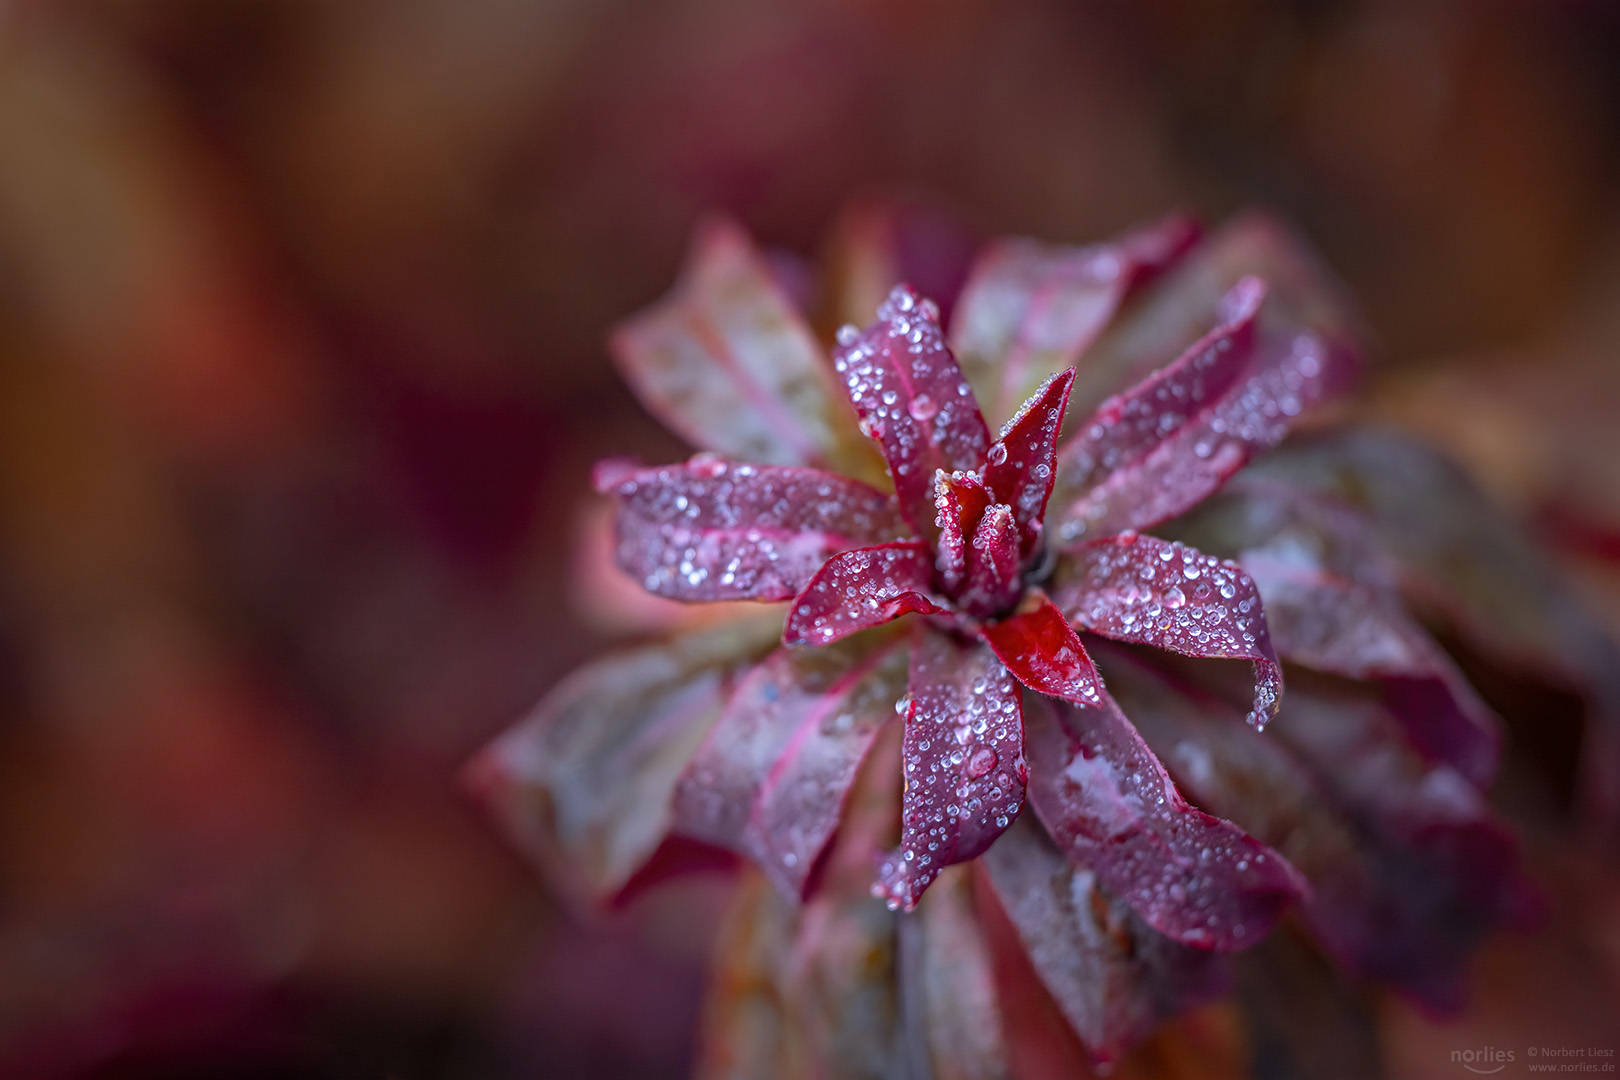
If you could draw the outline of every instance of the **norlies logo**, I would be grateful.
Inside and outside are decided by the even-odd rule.
[[[1478,1049],[1458,1050],[1451,1051],[1451,1061],[1476,1074],[1487,1075],[1501,1072],[1507,1065],[1515,1060],[1515,1053],[1511,1050],[1502,1050],[1489,1046]]]

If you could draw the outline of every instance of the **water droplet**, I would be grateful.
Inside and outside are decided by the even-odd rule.
[[[992,465],[998,466],[1002,464],[1006,461],[1008,454],[1006,446],[1002,442],[997,442],[990,447],[987,453],[987,461]]]
[[[1178,609],[1184,607],[1186,603],[1186,596],[1179,587],[1173,586],[1164,593],[1163,602],[1165,607],[1171,609]]]
[[[846,323],[838,328],[835,335],[837,342],[840,346],[847,347],[854,345],[859,336],[859,329],[852,324]]]
[[[939,412],[939,407],[928,394],[919,394],[908,404],[908,411],[912,418],[920,422],[929,420]]]

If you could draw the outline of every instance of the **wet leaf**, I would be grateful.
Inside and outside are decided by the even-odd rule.
[[[1052,374],[1071,367],[1110,322],[1127,296],[1183,255],[1198,238],[1197,223],[1178,215],[1127,234],[1115,242],[1080,248],[1045,245],[1025,239],[1006,240],[990,245],[974,266],[952,322],[951,344],[989,417],[1006,417]]]
[[[1344,966],[1365,978],[1389,981],[1439,1008],[1454,1001],[1464,964],[1484,933],[1518,916],[1524,886],[1507,836],[1480,797],[1450,766],[1427,764],[1400,742],[1393,718],[1381,708],[1376,694],[1301,676],[1277,731],[1259,739],[1242,722],[1241,709],[1138,658],[1101,650],[1098,657],[1119,700],[1191,798],[1279,850],[1312,886],[1300,909],[1314,937]],[[1283,733],[1299,723],[1301,733]]]
[[[812,651],[779,649],[746,676],[680,777],[674,796],[675,831],[732,850],[753,860],[783,893],[797,900],[804,895],[813,867],[837,829],[851,785],[882,725],[895,719],[895,704],[906,691],[908,635],[870,635]]]
[[[1083,705],[1101,703],[1101,678],[1074,629],[1061,611],[1043,594],[1036,592],[1027,599],[1017,614],[981,628],[981,635],[1004,665],[1020,682],[1037,692]]]
[[[967,554],[968,571],[965,585],[956,600],[960,611],[979,618],[989,617],[1009,609],[1017,599],[1022,588],[1018,529],[1011,508],[995,503],[980,519]]]
[[[1349,508],[1298,492],[1279,493],[1252,483],[1206,504],[1178,526],[1182,534],[1208,538],[1237,554],[1260,590],[1273,643],[1282,658],[1323,672],[1384,683],[1386,704],[1399,716],[1412,743],[1431,760],[1451,764],[1482,789],[1493,778],[1500,749],[1500,723],[1430,636],[1405,611],[1385,560],[1376,550],[1366,521]]]
[[[1070,369],[1052,375],[1005,426],[999,438],[988,450],[983,479],[997,501],[1013,509],[1019,530],[1021,557],[1027,560],[1034,553],[1042,537],[1046,507],[1056,479],[1056,450],[1074,374]]]
[[[1230,950],[1253,944],[1269,930],[1287,904],[1304,894],[1303,879],[1282,857],[1232,823],[1211,816],[1189,805],[1172,783],[1163,765],[1106,693],[1102,705],[1083,708],[1028,694],[1025,703],[1028,751],[1031,763],[1030,802],[1047,831],[1070,859],[1095,871],[1100,881],[1158,931],[1183,943],[1209,949]]]
[[[930,883],[944,867],[973,858],[983,852],[1021,811],[1027,775],[1017,685],[989,647],[977,642],[960,644],[942,632],[930,630],[920,633],[912,652],[903,751],[904,789],[899,847],[885,858],[878,878],[882,894],[892,905],[911,911]]]
[[[697,447],[755,463],[781,465],[829,465],[849,475],[866,476],[865,451],[827,368],[824,355],[788,296],[778,286],[767,263],[740,228],[726,220],[711,220],[698,228],[681,279],[669,297],[621,325],[610,338],[611,353],[641,402],[670,428]]]
[[[470,765],[469,781],[494,808],[519,846],[544,866],[559,883],[589,897],[607,897],[619,891],[666,837],[672,820],[670,800],[678,778],[742,674],[768,647],[775,635],[775,617],[769,614],[684,634],[675,640],[609,656],[577,671],[544,698],[528,718],[495,741]]]
[[[992,923],[998,915],[1010,920],[1033,969],[1091,1055],[1100,1062],[1112,1061],[1169,1016],[1224,992],[1228,976],[1222,955],[1180,944],[1154,930],[1107,888],[1098,872],[1068,860],[1028,818],[1009,830],[983,860],[1000,911],[983,916]]]
[[[701,454],[684,465],[646,467],[620,460],[601,461],[594,472],[596,488],[617,498],[616,557],[619,567],[653,594],[686,601],[783,600],[799,593],[831,554],[904,536],[907,531],[896,510],[893,497],[839,475],[806,468],[736,463]]]
[[[973,394],[943,340],[936,305],[899,286],[879,308],[877,320],[863,331],[840,330],[839,348],[834,352],[834,365],[860,417],[861,427],[879,446],[893,478],[902,513],[919,535],[934,539],[934,482],[936,472],[974,471],[982,465],[990,437]]]
[[[968,546],[991,500],[988,490],[976,474],[958,472],[947,475],[941,470],[935,477],[936,525],[939,531],[936,547],[936,563],[942,587],[948,591],[959,590],[966,580],[968,569]]]
[[[908,613],[934,613],[944,610],[930,596],[934,557],[926,545],[918,542],[900,542],[853,550],[833,557],[822,567],[793,603],[781,638],[786,645],[829,644],[861,630],[886,623]]]
[[[1278,713],[1283,679],[1270,641],[1260,595],[1243,567],[1216,559],[1183,544],[1143,535],[1128,534],[1079,546],[1061,563],[1051,589],[1055,602],[1076,626],[1115,640],[1141,643],[1193,657],[1249,659],[1255,666],[1255,690],[1250,722],[1261,728]]]

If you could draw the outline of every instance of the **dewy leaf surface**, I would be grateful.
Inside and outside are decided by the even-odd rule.
[[[865,454],[826,368],[821,348],[743,231],[731,222],[713,220],[699,227],[680,281],[669,297],[621,325],[610,338],[610,350],[626,379],[646,408],[693,445],[744,461],[781,465],[829,465],[849,475],[866,475]]]
[[[782,600],[801,592],[828,557],[842,551],[895,539],[909,532],[896,511],[893,497],[851,479],[809,468],[736,463],[701,454],[686,464],[651,467],[615,460],[599,463],[595,471],[596,488],[617,500],[616,559],[619,567],[654,594],[685,601]]]
[[[982,465],[990,436],[971,390],[943,340],[936,305],[899,286],[878,309],[878,319],[864,330],[842,329],[833,363],[860,417],[861,427],[879,446],[893,478],[902,513],[919,535],[934,538],[934,483],[936,470],[972,472]]]
[[[1052,374],[1071,367],[1108,324],[1129,294],[1184,254],[1197,238],[1197,225],[1186,216],[1175,216],[1128,234],[1112,243],[1080,248],[1051,246],[1020,238],[992,244],[976,262],[952,320],[951,344],[989,417],[1005,418]]]
[[[1074,629],[1060,610],[1043,594],[1034,591],[1018,613],[982,628],[981,635],[1009,671],[1024,685],[1037,692],[1084,705],[1101,703],[1101,678]]]
[[[1109,891],[1098,873],[1063,857],[1033,821],[1024,820],[1008,831],[983,859],[995,897],[1013,926],[1036,972],[1091,1055],[1100,1062],[1112,1061],[1169,1016],[1224,992],[1228,978],[1223,957],[1214,952],[1182,945],[1158,933]]]
[[[821,568],[793,603],[783,631],[784,645],[825,645],[869,627],[880,625],[908,613],[932,614],[943,610],[930,596],[934,559],[927,545],[919,542],[900,542],[849,551],[832,558]]]
[[[1051,376],[1008,423],[988,451],[983,479],[996,500],[1012,508],[1019,528],[1021,556],[1026,560],[1034,553],[1042,536],[1046,506],[1056,479],[1056,450],[1074,374],[1070,369]]]
[[[959,590],[967,578],[968,546],[990,501],[990,494],[976,474],[959,472],[948,475],[941,471],[935,477],[936,525],[939,531],[936,547],[936,563],[942,586],[949,591]]]
[[[741,676],[775,638],[775,617],[769,614],[683,635],[676,640],[610,656],[577,671],[548,695],[527,719],[500,737],[470,766],[469,780],[494,807],[521,848],[555,874],[560,883],[595,899],[616,894],[665,838],[671,823],[670,800],[679,776]]]
[[[904,780],[900,847],[885,858],[879,877],[879,891],[891,905],[910,911],[942,868],[981,854],[1021,811],[1027,775],[1017,684],[990,649],[980,642],[959,644],[943,633],[931,630],[920,633],[912,651],[903,750]]]
[[[1051,587],[1054,600],[1076,626],[1116,640],[1140,643],[1195,657],[1249,659],[1255,666],[1255,693],[1250,722],[1262,728],[1278,712],[1282,691],[1281,670],[1271,644],[1259,592],[1243,567],[1216,559],[1183,544],[1135,534],[1126,534],[1077,547],[1063,563]]]
[[[1270,489],[1255,481],[1205,504],[1180,525],[1182,535],[1207,536],[1228,551],[1236,551],[1260,590],[1273,643],[1284,659],[1327,673],[1384,683],[1386,703],[1402,720],[1409,738],[1429,759],[1452,764],[1480,788],[1494,775],[1500,744],[1499,722],[1442,650],[1405,611],[1386,562],[1375,549],[1367,521],[1348,507],[1296,491]]]
[[[1221,323],[1166,366],[1125,391],[1106,400],[1080,425],[1059,452],[1058,514],[1066,527],[1059,535],[1066,541],[1083,534],[1099,535],[1152,523],[1160,504],[1183,502],[1190,506],[1207,493],[1197,486],[1184,491],[1131,481],[1134,474],[1145,471],[1157,477],[1166,471],[1168,458],[1183,441],[1172,437],[1222,405],[1252,363],[1256,345],[1256,319],[1265,295],[1265,285],[1256,278],[1245,278],[1222,300]],[[1123,486],[1146,491],[1145,507],[1125,506],[1113,493]],[[1206,443],[1205,459],[1213,449]]]
[[[1186,803],[1157,758],[1109,696],[1098,706],[1082,708],[1029,694],[1025,698],[1026,736],[1031,764],[1030,802],[1047,831],[1070,858],[1094,871],[1105,886],[1132,907],[1150,926],[1183,944],[1222,950],[1242,949],[1266,934],[1289,902],[1303,895],[1303,879],[1281,856],[1229,822],[1206,814]]]
[[[960,610],[977,617],[989,617],[1009,609],[1017,599],[1022,586],[1018,528],[1011,509],[1000,503],[991,506],[980,520],[967,553],[968,572],[965,586],[957,599]]]
[[[884,723],[895,719],[895,704],[906,691],[907,667],[906,634],[890,632],[811,650],[778,649],[744,679],[682,774],[674,795],[675,831],[733,850],[753,860],[783,893],[797,900],[803,896],[812,868],[837,829],[846,798],[863,760]]]
[[[1222,225],[1150,283],[1080,359],[1074,395],[1075,408],[1088,412],[1122,386],[1130,386],[1184,351],[1206,332],[1222,298],[1244,277],[1253,276],[1267,283],[1267,301],[1258,320],[1261,341],[1288,342],[1302,334],[1318,343],[1326,360],[1326,388],[1333,393],[1345,388],[1359,367],[1359,325],[1343,288],[1293,233],[1268,216],[1249,212]]]
[[[1290,711],[1283,728],[1301,722],[1311,743],[1341,723],[1351,734],[1339,748],[1351,751],[1342,761],[1330,750],[1302,759],[1286,738],[1256,738],[1234,705],[1187,687],[1153,666],[1108,650],[1098,652],[1112,691],[1186,792],[1207,810],[1231,820],[1278,850],[1312,886],[1300,907],[1311,932],[1339,962],[1366,979],[1386,979],[1436,1005],[1452,1001],[1465,964],[1482,934],[1499,922],[1519,887],[1511,850],[1500,827],[1476,793],[1456,792],[1461,778],[1446,766],[1424,766],[1395,739],[1389,724],[1361,710],[1377,708],[1369,697],[1317,705],[1317,689],[1308,686],[1302,695],[1308,704]],[[1406,807],[1402,813],[1367,812],[1362,797],[1347,798],[1332,779],[1341,768],[1353,773],[1378,761],[1377,781],[1408,789],[1405,796],[1390,792],[1388,801]],[[1474,851],[1471,863],[1435,853]],[[1377,744],[1380,730],[1395,741]]]

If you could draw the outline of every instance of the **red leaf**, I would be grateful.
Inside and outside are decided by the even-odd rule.
[[[1046,507],[1056,479],[1056,447],[1075,374],[1070,368],[1051,376],[1004,427],[999,440],[988,449],[984,478],[996,501],[1012,507],[1019,527],[1021,556],[1027,560],[1034,552],[1041,538]]]
[[[650,412],[695,446],[746,461],[780,465],[829,464],[850,475],[865,475],[865,450],[848,419],[818,344],[743,231],[728,221],[713,220],[698,228],[679,284],[668,298],[621,325],[612,336],[609,347],[627,381]]]
[[[1017,685],[990,649],[978,642],[960,645],[943,633],[928,630],[920,634],[912,652],[903,754],[905,782],[900,848],[885,858],[876,890],[893,906],[910,911],[943,867],[970,859],[984,851],[1021,811],[1027,777]]]
[[[937,544],[937,567],[940,572],[942,586],[948,591],[959,590],[966,580],[968,560],[968,544],[990,502],[990,494],[976,474],[959,472],[947,475],[941,471],[935,475],[936,526],[940,529]]]
[[[958,606],[962,611],[979,618],[989,617],[1007,610],[1014,604],[1022,588],[1018,530],[1011,508],[997,503],[991,507],[980,520],[968,552],[968,571],[966,583],[958,598]]]
[[[1006,619],[982,627],[980,633],[1009,671],[1022,683],[1035,691],[1083,705],[1099,704],[1102,684],[1097,671],[1078,636],[1061,611],[1043,594],[1032,592],[1033,605]]]
[[[930,614],[946,611],[925,594],[930,589],[933,571],[933,556],[927,545],[915,541],[890,543],[845,552],[828,560],[794,601],[781,636],[785,645],[825,645],[869,627],[876,626],[912,612]]]
[[[619,567],[654,593],[676,600],[701,601],[750,599],[779,600],[797,595],[831,554],[892,539],[908,531],[897,514],[893,497],[842,476],[806,468],[731,463],[709,455],[698,455],[686,464],[648,468],[617,460],[599,462],[593,475],[597,490],[614,495],[618,501],[616,557]]]
[[[1062,560],[1052,590],[1056,603],[1077,626],[1116,640],[1141,643],[1195,657],[1248,659],[1254,662],[1256,684],[1250,722],[1261,728],[1278,713],[1283,679],[1271,644],[1259,594],[1243,567],[1207,556],[1190,547],[1144,535],[1128,534],[1077,547]]]
[[[1096,872],[1100,880],[1157,930],[1185,944],[1228,951],[1251,945],[1268,932],[1287,904],[1304,894],[1303,879],[1282,857],[1234,825],[1203,813],[1185,802],[1158,759],[1107,694],[1100,707],[1078,708],[1043,697],[1027,697],[1027,738],[1032,765],[1029,800],[1046,829],[1070,858]]]
[[[774,617],[734,621],[706,631],[689,631],[676,640],[610,656],[578,670],[543,699],[530,716],[487,747],[469,768],[469,781],[495,809],[520,847],[549,870],[557,883],[589,899],[615,895],[663,841],[671,823],[669,800],[684,766],[725,703],[742,672],[774,637]]]
[[[811,870],[838,826],[847,794],[881,726],[895,716],[895,704],[905,691],[907,666],[904,634],[892,634],[877,642],[866,638],[814,650],[777,650],[744,679],[682,774],[674,795],[675,828],[678,832],[733,850],[755,861],[778,888],[796,899],[803,895]]]
[[[1010,920],[1035,972],[1091,1055],[1099,1062],[1111,1062],[1170,1016],[1225,992],[1229,979],[1225,958],[1213,952],[1180,944],[1151,928],[1107,887],[1100,873],[1066,860],[1031,820],[1011,828],[983,859],[999,910],[982,915],[992,928],[1003,919]]]
[[[879,445],[894,481],[902,513],[920,535],[934,537],[933,487],[936,470],[972,472],[982,465],[990,437],[973,395],[944,342],[935,305],[901,286],[878,309],[878,320],[863,331],[842,328],[833,364],[845,382],[865,430]]]
[[[1082,248],[1053,247],[1020,238],[992,244],[975,264],[952,323],[951,343],[990,417],[1005,417],[1051,374],[1074,366],[1087,347],[1096,339],[1130,293],[1187,251],[1197,238],[1197,224],[1185,216],[1175,216],[1133,232],[1112,243]]]

